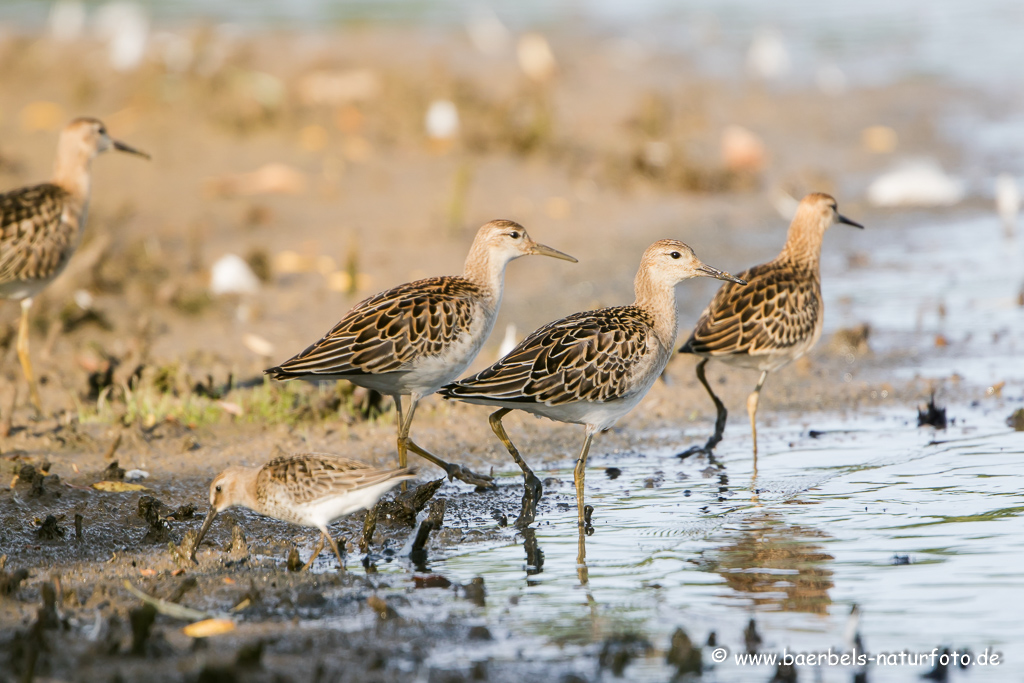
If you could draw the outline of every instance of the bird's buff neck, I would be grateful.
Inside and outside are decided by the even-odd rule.
[[[790,262],[810,269],[817,272],[820,259],[824,230],[813,217],[798,214],[790,225],[785,245],[777,260]]]
[[[651,315],[654,321],[655,332],[662,346],[671,349],[674,344],[677,333],[677,323],[675,283],[670,285],[663,282],[658,282],[651,278],[649,270],[642,267],[637,273],[634,284],[636,298],[634,306],[643,309]]]
[[[505,271],[508,261],[493,254],[487,246],[475,242],[472,247],[465,263],[463,277],[478,286],[490,299],[501,299]]]
[[[94,155],[88,152],[77,145],[73,146],[61,144],[58,153],[54,176],[54,183],[71,194],[74,198],[83,203],[88,199],[90,188],[90,178],[91,162]]]

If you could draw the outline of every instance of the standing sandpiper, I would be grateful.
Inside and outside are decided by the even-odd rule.
[[[776,370],[802,356],[811,349],[820,337],[823,320],[823,304],[820,286],[820,253],[824,233],[833,223],[842,223],[859,228],[864,227],[838,213],[836,200],[827,194],[811,193],[802,200],[790,226],[786,243],[778,257],[767,263],[756,266],[739,275],[750,284],[741,288],[728,283],[722,286],[700,318],[694,331],[679,352],[696,354],[702,358],[696,365],[696,376],[712,398],[717,410],[715,432],[703,447],[694,446],[685,453],[709,453],[721,440],[728,412],[706,380],[704,367],[711,358],[739,367],[760,370],[760,379],[747,401],[755,459],[757,454],[756,415],[760,391],[769,372]]]
[[[744,284],[742,280],[702,263],[688,246],[676,240],[660,240],[645,251],[634,283],[636,300],[632,305],[578,313],[550,323],[534,332],[497,363],[474,376],[448,385],[439,392],[446,398],[500,408],[489,417],[490,426],[523,471],[526,487],[516,527],[522,528],[532,523],[543,487],[507,435],[500,420],[515,408],[558,421],[586,425],[585,440],[574,470],[580,530],[584,531],[584,479],[587,456],[594,434],[608,428],[637,405],[663,371],[672,354],[677,331],[675,286],[681,281],[702,275]]]
[[[522,226],[509,220],[494,220],[479,229],[465,263],[463,276],[434,277],[395,287],[359,303],[318,342],[266,373],[277,379],[342,380],[392,396],[397,410],[399,466],[406,467],[408,449],[443,468],[449,476],[477,486],[493,487],[492,478],[446,462],[417,445],[408,434],[419,401],[462,374],[476,356],[492,330],[502,298],[505,267],[513,260],[525,255],[543,255],[576,262],[573,257],[531,240]],[[410,405],[403,419],[402,395],[410,395]]]
[[[382,495],[401,481],[413,478],[416,472],[408,468],[378,469],[357,461],[335,455],[314,453],[281,456],[259,467],[230,467],[216,476],[210,487],[210,510],[194,542],[190,559],[195,560],[195,553],[217,514],[230,507],[241,506],[266,516],[299,525],[319,529],[322,535],[310,559],[303,568],[308,569],[324,547],[325,540],[329,542],[338,560],[340,568],[345,569],[339,548],[327,529],[329,524],[343,516],[374,506]]]
[[[104,123],[92,118],[78,118],[67,124],[60,137],[53,182],[11,191],[0,195],[0,299],[20,300],[22,310],[17,342],[18,355],[29,386],[31,401],[38,412],[42,409],[29,354],[29,311],[34,297],[62,272],[79,244],[86,222],[89,199],[91,162],[96,155],[111,148],[149,158],[146,154],[108,136]]]

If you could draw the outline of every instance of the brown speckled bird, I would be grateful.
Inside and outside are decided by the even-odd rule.
[[[645,250],[634,284],[636,301],[631,305],[578,313],[550,323],[534,332],[497,363],[473,376],[448,385],[439,392],[446,398],[500,408],[490,416],[490,426],[523,471],[525,484],[522,508],[515,525],[522,527],[532,523],[543,487],[507,435],[500,420],[515,408],[557,421],[585,425],[586,435],[574,472],[580,529],[584,529],[584,484],[586,460],[594,434],[608,428],[639,403],[663,371],[672,354],[677,332],[675,287],[681,281],[702,275],[744,284],[741,280],[701,262],[689,246],[676,240],[660,240]]]
[[[21,301],[22,310],[17,343],[18,355],[29,387],[31,400],[38,412],[42,409],[30,359],[28,320],[32,299],[63,271],[78,245],[86,222],[90,191],[90,166],[95,156],[111,148],[149,158],[146,154],[109,137],[103,123],[93,118],[78,118],[67,124],[60,137],[53,182],[11,191],[0,195],[0,298]]]
[[[836,222],[860,228],[864,227],[838,213],[836,200],[827,194],[813,193],[802,199],[790,226],[786,243],[778,257],[771,261],[742,272],[739,276],[747,281],[747,286],[723,285],[703,313],[690,337],[679,352],[701,356],[696,366],[697,377],[713,400],[717,410],[715,431],[704,446],[691,447],[685,453],[710,452],[721,440],[727,417],[727,409],[710,387],[705,375],[705,366],[710,358],[738,367],[761,370],[760,379],[747,401],[755,458],[757,453],[756,415],[760,391],[769,372],[776,370],[807,353],[820,337],[823,320],[823,305],[820,286],[820,254],[824,232]]]
[[[398,286],[359,303],[318,342],[266,373],[277,379],[331,380],[340,378],[393,397],[397,412],[399,466],[406,466],[408,449],[446,470],[447,475],[478,486],[493,487],[492,478],[446,462],[417,445],[409,434],[417,403],[463,373],[476,356],[492,330],[502,300],[505,267],[513,260],[526,255],[544,255],[575,262],[573,257],[531,240],[522,226],[509,220],[494,220],[479,229],[465,263],[463,275],[435,277]],[[410,405],[403,419],[402,395],[410,396]]]
[[[306,453],[278,457],[259,467],[230,467],[216,476],[210,487],[210,510],[193,544],[191,559],[195,562],[195,554],[217,514],[230,507],[241,506],[275,519],[320,530],[322,535],[319,542],[304,569],[308,569],[322,550],[325,541],[329,541],[342,570],[345,566],[338,546],[327,530],[327,526],[338,518],[373,506],[383,494],[400,482],[415,477],[415,471],[407,468],[379,469],[354,460],[330,454]]]

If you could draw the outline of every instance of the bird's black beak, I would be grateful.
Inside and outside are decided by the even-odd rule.
[[[201,543],[217,514],[217,510],[215,506],[211,506],[210,510],[202,525],[198,534],[195,539],[189,560],[197,564],[196,553]]]
[[[837,213],[837,222],[855,227],[860,229],[864,229],[863,225],[852,220],[842,215]]]
[[[144,157],[148,160],[151,159],[150,155],[144,152],[117,140],[111,140],[112,145],[116,150]]]
[[[746,281],[721,270],[705,264],[701,264],[697,269],[702,275],[725,281],[733,282],[742,285],[747,285]]]

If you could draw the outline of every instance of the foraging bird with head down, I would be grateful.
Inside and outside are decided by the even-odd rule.
[[[835,222],[863,228],[860,224],[838,213],[836,200],[828,194],[811,193],[801,201],[790,226],[786,242],[780,254],[772,261],[754,267],[739,274],[749,284],[742,286],[727,283],[721,287],[701,316],[691,336],[678,352],[699,355],[696,371],[697,377],[713,400],[717,411],[714,433],[703,446],[694,446],[684,453],[709,453],[721,441],[727,418],[727,409],[710,387],[705,374],[705,366],[710,358],[738,367],[760,370],[760,379],[747,401],[755,459],[757,454],[756,415],[760,392],[768,374],[801,357],[813,347],[821,335],[823,319],[823,305],[820,282],[820,257],[823,235]]]
[[[557,421],[585,425],[585,439],[574,470],[580,531],[584,530],[584,485],[586,461],[594,435],[612,426],[640,402],[662,372],[671,357],[677,333],[675,286],[683,280],[703,276],[744,284],[742,280],[701,262],[688,245],[672,239],[657,241],[645,251],[634,284],[636,298],[634,304],[578,313],[550,323],[532,333],[505,357],[474,376],[448,384],[440,392],[445,398],[500,408],[490,416],[490,426],[524,473],[525,491],[517,526],[521,528],[533,522],[543,487],[505,432],[501,419],[515,408]]]
[[[415,471],[408,468],[379,469],[354,460],[330,454],[306,453],[278,457],[259,467],[231,467],[217,475],[210,486],[210,510],[193,544],[190,558],[194,563],[196,552],[217,514],[230,507],[241,506],[275,519],[321,530],[321,538],[304,569],[308,569],[324,547],[325,540],[329,542],[338,560],[340,568],[344,569],[343,559],[338,546],[327,530],[327,526],[341,517],[373,506],[383,494],[400,482],[415,477]]]
[[[59,142],[54,176],[51,182],[0,193],[0,298],[20,301],[22,309],[16,349],[29,387],[31,402],[39,413],[42,409],[29,352],[29,311],[34,297],[62,273],[77,248],[85,228],[90,196],[91,162],[99,154],[112,149],[148,158],[147,154],[110,137],[103,123],[95,118],[82,118],[71,121],[62,131]]]
[[[460,276],[442,276],[417,281],[382,292],[356,305],[320,340],[267,373],[276,379],[345,380],[393,397],[397,413],[399,466],[405,468],[409,449],[444,469],[448,476],[479,486],[493,487],[492,478],[446,462],[417,445],[410,436],[411,424],[419,401],[461,375],[478,354],[492,329],[502,300],[505,268],[512,261],[526,255],[542,255],[575,262],[573,257],[532,240],[522,226],[509,220],[494,220],[479,228]],[[408,411],[403,417],[401,396],[410,396]]]

